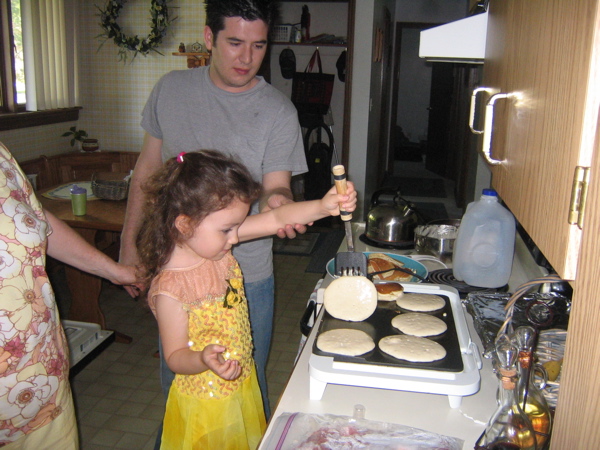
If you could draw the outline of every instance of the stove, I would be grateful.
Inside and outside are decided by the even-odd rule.
[[[463,308],[457,290],[449,286],[424,283],[404,283],[405,292],[435,294],[446,298],[451,309],[455,334],[456,348],[452,348],[454,362],[436,367],[434,363],[418,364],[399,364],[387,363],[383,360],[361,361],[361,358],[347,359],[321,353],[314,349],[309,359],[310,391],[310,400],[320,400],[328,384],[335,384],[447,395],[451,408],[459,408],[463,397],[478,392],[480,384],[479,370],[483,367],[478,348],[471,340]],[[317,303],[322,305],[324,288],[317,290]],[[322,310],[315,325],[319,329],[326,312]],[[356,323],[348,322],[349,327]]]
[[[429,283],[445,285],[451,286],[458,291],[460,298],[465,298],[469,293],[474,292],[489,293],[506,292],[508,289],[508,285],[498,288],[493,289],[481,287],[472,286],[462,281],[457,280],[454,276],[451,267],[446,269],[440,269],[429,272],[427,280]]]

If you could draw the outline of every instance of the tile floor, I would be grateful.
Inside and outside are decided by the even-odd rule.
[[[129,335],[134,340],[129,344],[114,342],[79,373],[73,377],[72,384],[78,415],[81,449],[86,450],[114,448],[131,449],[153,449],[156,432],[162,418],[164,401],[159,382],[159,360],[153,356],[157,349],[157,327],[153,315],[141,301],[133,301],[123,290],[106,283],[102,291],[101,306],[109,327]],[[309,297],[321,275],[303,272],[311,257],[303,256],[275,255],[276,301],[273,343],[267,368],[270,401],[273,411],[291,373],[301,337],[299,322]]]

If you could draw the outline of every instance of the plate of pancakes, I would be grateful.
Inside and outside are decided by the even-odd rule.
[[[409,257],[392,253],[384,252],[364,252],[368,260],[368,275],[378,272],[382,272],[372,276],[372,281],[376,283],[379,282],[421,282],[421,280],[415,276],[400,270],[395,270],[398,268],[405,269],[423,278],[428,277],[428,270],[423,264]],[[334,278],[338,278],[335,274],[335,257],[327,263],[326,269],[328,274]]]

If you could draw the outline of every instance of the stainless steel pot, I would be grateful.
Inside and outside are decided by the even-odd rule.
[[[415,205],[402,198],[398,190],[390,189],[383,189],[375,192],[372,197],[370,210],[368,214],[365,233],[366,237],[374,242],[389,245],[405,246],[414,242],[414,230],[417,225],[423,223],[422,219],[416,209]]]

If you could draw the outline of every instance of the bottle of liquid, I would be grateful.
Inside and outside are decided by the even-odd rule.
[[[496,352],[498,360],[498,368],[497,375],[499,379],[499,406],[490,419],[484,431],[475,444],[475,450],[537,450],[536,442],[532,425],[529,419],[519,406],[517,395],[517,370],[516,366],[517,350],[508,340],[499,340],[496,345]]]
[[[302,7],[301,22],[301,30],[302,42],[307,42],[310,38],[310,26],[311,18],[307,4]]]
[[[453,275],[458,281],[463,281],[472,286],[488,288],[497,288],[506,285],[510,277],[514,253],[515,231],[516,227],[513,215],[499,203],[497,191],[491,189],[484,189],[480,200],[469,204],[463,217],[458,232],[453,253]]]
[[[536,340],[536,332],[531,326],[522,326],[516,329],[514,335],[514,340],[519,349],[518,360],[519,383],[517,388],[518,392],[518,401],[520,406],[532,423],[535,434],[538,449],[543,449],[550,436],[552,423],[552,418],[549,406],[543,394],[534,382],[534,343]]]

